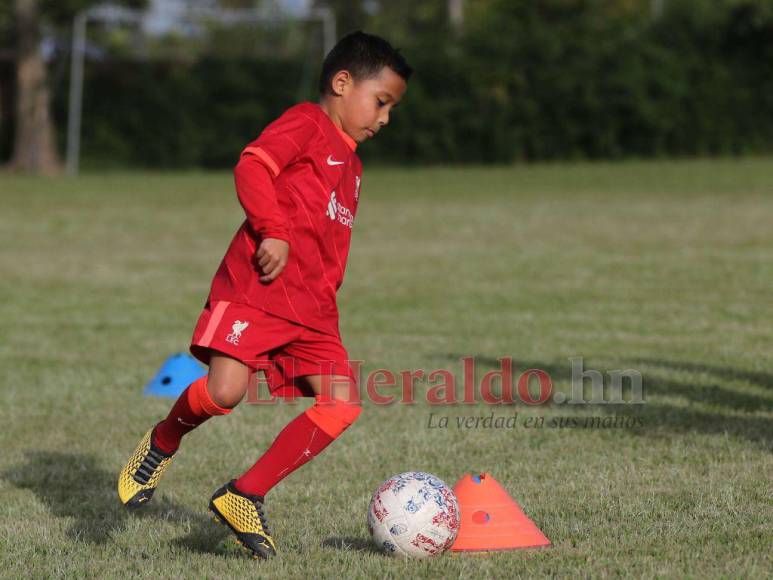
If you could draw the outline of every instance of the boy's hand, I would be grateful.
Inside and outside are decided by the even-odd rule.
[[[260,276],[260,281],[265,283],[270,282],[277,278],[284,268],[287,262],[289,253],[289,244],[283,240],[272,238],[265,238],[262,241],[256,253],[257,262],[264,275]]]

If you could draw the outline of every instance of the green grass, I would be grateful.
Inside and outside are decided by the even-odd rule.
[[[270,563],[249,561],[206,516],[206,503],[214,489],[249,466],[305,403],[267,407],[244,405],[190,435],[152,503],[143,513],[127,513],[117,504],[115,476],[142,434],[169,409],[170,400],[141,397],[141,388],[168,354],[186,349],[212,276],[241,217],[229,173],[109,173],[59,181],[0,176],[0,359],[2,366],[0,401],[0,568],[6,576],[322,577],[705,576],[763,577],[771,574],[773,386],[773,159],[367,171],[347,275],[340,297],[343,335],[352,357],[366,360],[366,369],[459,369],[459,355],[477,355],[483,372],[501,356],[513,356],[518,369],[548,369],[561,390],[569,388],[570,356],[584,356],[586,369],[636,369],[642,373],[646,404],[620,407],[555,405],[493,409],[496,416],[519,412],[516,429],[426,429],[430,411],[454,417],[489,414],[487,406],[367,405],[358,423],[324,453],[273,490],[267,507],[282,554]],[[432,471],[452,484],[466,472],[488,471],[504,485],[553,542],[550,549],[403,562],[371,550],[364,517],[371,493],[386,476],[414,469]],[[630,429],[525,429],[525,418],[635,414],[644,426]]]

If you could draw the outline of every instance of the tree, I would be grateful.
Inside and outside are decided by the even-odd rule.
[[[14,0],[13,13],[16,41],[16,75],[15,132],[12,158],[10,168],[24,173],[49,174],[61,172],[61,164],[56,145],[56,131],[50,109],[50,92],[48,84],[48,73],[42,50],[43,29],[45,24],[55,27],[69,27],[74,15],[94,4],[94,0]],[[129,0],[122,3],[135,6],[144,5],[144,0]]]
[[[41,49],[42,39],[40,5],[39,0],[16,0],[14,13],[17,36],[16,51],[16,90],[15,133],[13,155],[11,162],[12,169],[30,173],[49,174],[59,172],[61,167],[55,144],[55,131],[50,112],[50,100],[46,68]]]

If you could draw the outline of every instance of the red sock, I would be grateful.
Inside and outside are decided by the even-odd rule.
[[[315,457],[355,421],[361,410],[360,405],[339,401],[321,404],[322,399],[317,395],[315,404],[290,422],[278,435],[271,446],[248,471],[235,482],[236,488],[243,493],[263,496],[285,477]]]
[[[163,421],[156,426],[153,435],[153,443],[166,453],[174,453],[179,447],[182,437],[213,416],[231,413],[231,409],[222,408],[212,401],[207,389],[208,374],[189,385],[176,401],[169,414]]]
[[[263,496],[282,479],[309,461],[318,454],[334,440],[309,419],[308,415],[304,412],[291,421],[278,435],[271,446],[248,471],[235,482],[236,489],[246,494]]]

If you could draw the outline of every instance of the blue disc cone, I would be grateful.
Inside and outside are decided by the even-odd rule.
[[[207,370],[193,357],[186,353],[178,353],[168,357],[156,375],[145,387],[143,393],[145,395],[176,398],[181,394],[190,383],[207,374]]]

